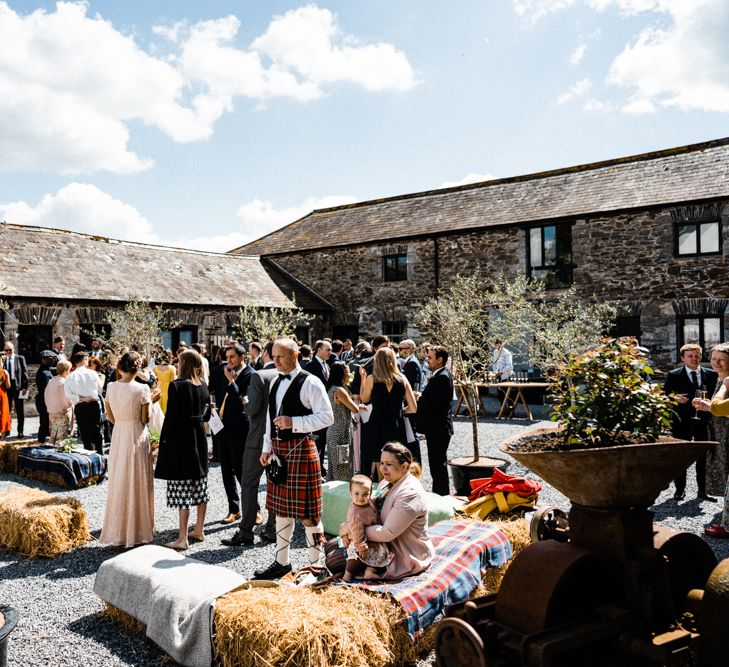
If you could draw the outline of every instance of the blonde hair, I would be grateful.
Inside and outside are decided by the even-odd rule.
[[[67,372],[72,368],[72,364],[68,360],[62,359],[57,362],[56,367],[58,374],[61,375]]]
[[[178,368],[180,380],[187,380],[200,381],[202,377],[202,358],[200,354],[193,349],[184,349],[178,356]]]
[[[372,482],[371,478],[363,474],[356,474],[350,479],[349,486],[350,491],[354,485],[358,485],[366,487],[371,491],[372,487]]]
[[[373,381],[385,383],[403,382],[405,378],[398,367],[396,357],[393,350],[388,347],[383,347],[378,350],[375,355],[373,365]]]

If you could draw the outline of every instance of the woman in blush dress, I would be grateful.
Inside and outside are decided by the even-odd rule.
[[[154,536],[154,491],[149,432],[146,425],[149,419],[151,400],[150,387],[134,381],[142,363],[142,357],[134,351],[123,354],[118,367],[121,377],[107,388],[106,407],[108,418],[114,425],[109,461],[109,478],[105,513],[100,542],[129,548],[138,544],[151,542]]]

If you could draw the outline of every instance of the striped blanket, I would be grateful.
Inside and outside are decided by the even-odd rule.
[[[18,453],[18,474],[27,477],[37,479],[68,488],[74,489],[95,483],[107,473],[107,458],[93,451],[81,449],[69,453],[57,452],[53,446],[34,446],[20,449]]]
[[[436,555],[430,567],[419,575],[405,578],[394,583],[382,584],[359,583],[355,584],[369,591],[388,594],[401,605],[406,614],[409,634],[414,637],[442,617],[447,606],[467,598],[479,584],[487,568],[503,566],[512,556],[512,548],[506,533],[491,524],[479,522],[445,520],[432,525],[428,530],[435,546]]]

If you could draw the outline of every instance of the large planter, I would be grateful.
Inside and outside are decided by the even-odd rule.
[[[457,495],[464,496],[469,496],[471,492],[470,480],[479,479],[493,476],[493,472],[496,467],[505,472],[510,464],[507,460],[499,458],[487,457],[481,457],[478,461],[474,462],[472,457],[462,457],[448,461],[455,490]]]
[[[512,457],[568,497],[573,503],[590,507],[609,509],[624,509],[634,507],[649,507],[663,490],[684,470],[718,443],[685,441],[661,437],[657,442],[584,449],[574,449],[559,451],[519,451],[515,446],[522,442],[537,439],[541,436],[559,429],[555,426],[534,429],[501,442],[500,449]]]
[[[17,623],[17,614],[13,608],[4,605],[0,605],[0,667],[7,667],[7,647],[8,637],[15,627]]]

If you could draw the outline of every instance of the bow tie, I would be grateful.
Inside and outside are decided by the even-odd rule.
[[[291,380],[291,375],[289,374],[279,374],[279,378],[281,381],[286,380]]]

